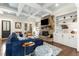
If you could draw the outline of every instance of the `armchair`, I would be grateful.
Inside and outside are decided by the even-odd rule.
[[[6,47],[6,56],[20,56],[24,55],[24,51],[23,53],[24,49],[21,45],[24,41],[19,41],[17,37],[16,33],[12,33],[12,36],[11,34],[7,40]]]

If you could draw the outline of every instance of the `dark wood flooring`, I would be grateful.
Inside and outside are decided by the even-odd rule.
[[[77,56],[79,56],[79,52],[77,52]]]
[[[62,49],[62,51],[60,52],[58,56],[75,56],[79,55],[79,53],[77,53],[77,49],[66,46],[55,42],[51,42],[51,44],[49,41],[48,43],[53,45]]]

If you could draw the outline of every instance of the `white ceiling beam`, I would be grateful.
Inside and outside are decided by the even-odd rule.
[[[18,6],[18,12],[16,14],[18,17],[22,12],[23,8],[25,4],[21,3],[19,3]]]
[[[32,18],[36,18],[34,19],[39,18],[34,15],[38,14],[41,10],[40,10],[38,11],[32,15],[31,15],[26,19]]]
[[[17,11],[8,7],[0,6],[0,11],[1,9],[4,13],[4,11],[10,13],[15,13],[16,15]],[[26,16],[30,16],[31,15],[27,15],[27,14],[22,12],[21,14]]]
[[[10,13],[12,12],[15,13],[17,11],[15,10],[14,10],[8,7],[2,6],[0,6],[0,10]]]
[[[52,11],[49,10],[45,8],[44,10],[48,12],[48,13],[52,15]]]
[[[48,6],[42,7],[41,8],[50,14],[52,14],[52,11],[48,10],[47,7],[53,5],[51,4],[46,5]]]

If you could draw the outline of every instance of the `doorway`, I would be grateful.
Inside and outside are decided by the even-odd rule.
[[[10,21],[2,20],[2,38],[8,38],[9,34],[10,36],[11,30],[11,22]]]

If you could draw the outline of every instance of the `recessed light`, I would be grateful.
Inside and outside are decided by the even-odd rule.
[[[73,29],[73,31],[77,31],[77,29]]]
[[[56,7],[60,5],[58,4],[57,2],[55,5]]]
[[[3,12],[4,11],[0,10],[0,14],[3,14]]]

